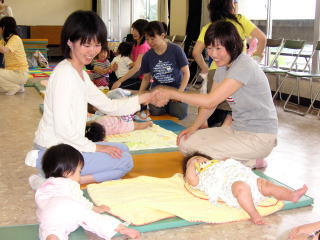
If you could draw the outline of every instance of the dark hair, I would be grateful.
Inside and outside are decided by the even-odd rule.
[[[161,22],[165,31],[166,36],[168,32],[168,26],[165,22]]]
[[[213,158],[205,154],[203,154],[199,152],[195,152],[191,154],[186,156],[183,160],[182,163],[182,168],[183,176],[185,176],[187,168],[187,164],[190,159],[195,156],[200,156],[208,159],[212,159]]]
[[[103,141],[105,137],[106,133],[105,132],[105,128],[100,124],[96,122],[94,122],[86,126],[85,135],[88,139],[94,142]]]
[[[154,37],[156,35],[166,34],[166,32],[165,28],[161,22],[157,21],[153,21],[151,22],[146,26],[145,30],[145,34],[151,37]]]
[[[207,46],[211,45],[215,46],[218,42],[219,43],[226,48],[226,50],[230,56],[230,63],[232,62],[242,53],[243,49],[243,42],[236,28],[231,22],[225,21],[217,21],[209,26],[208,31],[207,29],[204,39],[206,47]]]
[[[79,165],[84,166],[84,160],[82,154],[78,150],[71,146],[66,144],[58,144],[47,149],[42,159],[42,168],[46,178],[53,177],[64,177],[70,173],[74,173]]]
[[[72,13],[66,20],[63,26],[61,34],[61,48],[65,58],[70,58],[70,49],[67,43],[69,39],[72,43],[77,41],[80,40],[80,44],[88,43],[92,40],[97,40],[98,43],[105,43],[107,40],[107,30],[105,25],[101,18],[97,14],[92,11],[86,11],[80,10]]]
[[[7,17],[3,17],[0,21],[0,27],[3,28],[3,37],[6,43],[8,41],[11,35],[18,35],[17,29],[17,25],[15,19],[13,17],[5,16]]]
[[[241,23],[238,20],[234,12],[235,8],[234,10],[233,0],[210,0],[208,7],[211,22],[213,23],[219,20],[224,20],[229,19],[233,20],[239,24],[242,27]]]
[[[119,45],[117,50],[120,55],[123,56],[130,56],[132,48],[132,44],[131,44],[127,42],[121,42],[120,45]]]
[[[101,47],[101,51],[104,51],[109,52],[108,42],[106,42],[102,44]]]
[[[145,42],[144,29],[147,26],[148,22],[147,20],[143,19],[139,19],[137,20],[133,23],[132,23],[131,27],[138,31],[140,36],[142,36],[142,38],[140,44],[140,45],[144,43]],[[135,44],[137,44],[136,42]]]

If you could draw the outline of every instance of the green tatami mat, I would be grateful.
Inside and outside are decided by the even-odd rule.
[[[6,226],[0,227],[0,240],[33,240],[37,239],[38,233],[38,224],[32,225]],[[129,226],[141,232],[148,232],[161,230],[166,229],[182,227],[194,225],[202,223],[200,222],[189,222],[177,217],[166,219],[149,224],[141,226]],[[308,206],[314,203],[311,197],[304,195],[298,202],[294,203],[285,201],[285,206],[282,210],[287,210],[302,207]],[[87,240],[86,235],[82,228],[80,228],[71,234],[69,238],[71,240]],[[290,188],[286,185],[272,178],[267,176],[263,173],[257,170],[253,170],[257,175],[268,180],[272,181],[277,184]],[[84,190],[84,196],[89,198],[88,194],[86,190]]]

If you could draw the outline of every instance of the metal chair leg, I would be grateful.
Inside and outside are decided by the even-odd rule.
[[[287,106],[295,90],[297,91],[297,97],[298,99],[297,104],[293,103],[290,103],[294,105],[299,105],[300,103],[300,89],[299,84],[300,86],[300,79],[302,79],[298,77],[296,78],[296,82],[295,84],[291,89],[289,96],[287,98],[283,107],[284,111],[288,112],[292,112],[302,116],[306,115],[307,112],[302,112],[292,109],[288,108]]]

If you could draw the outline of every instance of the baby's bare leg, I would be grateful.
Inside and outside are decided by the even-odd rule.
[[[148,127],[150,127],[154,124],[153,123],[152,121],[149,121],[145,122],[134,122],[134,130],[139,130],[144,129]]]
[[[59,240],[59,239],[56,235],[50,234],[52,235],[47,236],[46,240]]]
[[[259,191],[265,196],[270,196],[275,198],[278,200],[285,200],[293,202],[297,202],[306,192],[308,189],[306,185],[299,189],[295,190],[294,191],[285,187],[281,186],[275,184],[270,181],[260,178],[257,180]]]
[[[232,184],[232,192],[234,196],[237,200],[239,204],[249,215],[253,223],[258,224],[264,224],[265,222],[255,207],[254,204],[250,187],[247,183],[240,181],[238,181]]]

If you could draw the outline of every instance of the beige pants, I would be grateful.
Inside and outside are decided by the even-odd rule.
[[[269,155],[276,144],[276,140],[277,136],[274,134],[260,133],[256,133],[241,131],[236,131],[229,127],[215,127],[211,128],[201,129],[191,135],[188,139],[181,141],[179,148],[182,153],[186,155],[198,152],[205,154],[213,158],[222,160],[226,158],[231,158],[242,161],[247,167],[253,167],[256,159],[266,158]]]
[[[1,68],[0,71],[0,88],[4,91],[6,92],[11,91],[18,91],[21,87],[22,84],[26,83],[27,80],[29,75],[27,71],[19,71],[9,70]]]

